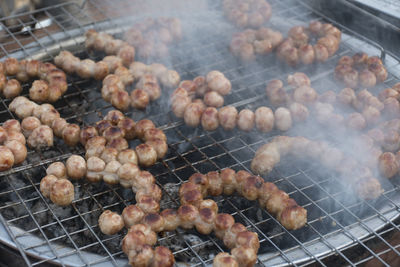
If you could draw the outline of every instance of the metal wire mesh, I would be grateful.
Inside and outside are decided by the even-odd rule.
[[[390,239],[399,234],[399,178],[394,178],[379,201],[369,202],[343,197],[352,194],[346,187],[338,183],[334,173],[321,172],[317,166],[303,161],[294,163],[290,159],[284,161],[265,179],[273,182],[309,211],[307,227],[296,231],[286,231],[277,220],[252,202],[235,196],[215,198],[221,211],[232,214],[236,220],[259,234],[261,245],[257,265],[299,265],[315,263],[321,265],[337,264],[358,265],[372,260],[384,265],[391,264],[390,255],[399,256],[400,239]],[[127,262],[119,246],[123,234],[105,237],[98,229],[97,218],[105,208],[121,212],[124,207],[134,202],[134,195],[128,190],[103,184],[75,183],[76,199],[69,208],[57,207],[44,198],[39,192],[39,182],[49,164],[55,161],[64,160],[72,154],[84,154],[83,147],[70,148],[57,139],[55,146],[41,151],[29,151],[27,159],[22,165],[0,174],[0,212],[4,219],[5,230],[0,231],[9,236],[2,241],[19,248],[22,254],[34,256],[26,260],[28,265],[34,266],[49,262],[56,262],[62,265],[87,266],[112,264],[119,266]],[[312,79],[314,87],[321,92],[327,89],[340,89],[332,80],[334,66],[339,56],[348,55],[362,49],[379,55],[380,49],[364,40],[359,40],[351,34],[344,35],[339,52],[325,64],[311,67],[302,66],[295,69],[279,64],[273,55],[258,59],[256,63],[245,65],[237,61],[227,49],[233,29],[228,23],[219,23],[217,32],[213,23],[207,21],[208,16],[216,16],[223,22],[219,4],[211,4],[196,16],[182,16],[191,33],[171,49],[172,55],[164,63],[178,71],[183,79],[190,79],[214,69],[221,70],[232,83],[233,93],[225,98],[225,103],[235,105],[238,109],[258,107],[267,103],[263,92],[268,80],[278,78],[284,79],[290,72],[299,71],[307,73]],[[144,112],[132,111],[125,113],[136,121],[147,116],[165,131],[169,142],[169,152],[165,158],[149,169],[163,190],[162,208],[178,206],[176,190],[193,172],[205,172],[227,168],[250,170],[250,162],[257,148],[279,132],[274,132],[267,134],[217,131],[211,132],[188,128],[170,114],[166,115],[168,94],[164,90],[162,99],[154,103]],[[52,60],[55,51],[62,49],[71,49],[82,58],[101,59],[101,54],[87,53],[82,45],[82,37],[88,26],[102,30],[118,29],[145,15],[135,13],[134,18],[128,17],[123,24],[118,19],[138,10],[128,1],[87,1],[84,7],[71,3],[62,4],[27,14],[28,19],[17,16],[18,25],[6,29],[0,47],[0,57],[15,55],[20,58],[31,57],[39,53],[42,60]],[[62,117],[81,126],[88,125],[101,118],[112,107],[101,99],[100,83],[68,76],[69,86],[68,92],[55,105]],[[176,259],[182,261],[190,260],[191,265],[206,265],[212,263],[212,256],[225,249],[221,241],[212,236],[201,236],[190,230],[197,238],[190,238],[186,232],[180,230],[161,235],[158,243],[172,247]],[[288,26],[322,17],[300,2],[290,0],[270,1],[275,12],[271,22],[274,27],[284,18]],[[390,73],[388,80],[375,91],[392,85],[399,80],[400,64],[395,58],[387,57],[385,63]],[[51,19],[53,23],[51,27],[38,30],[18,31],[22,28],[36,25],[41,19]],[[0,116],[1,121],[15,117],[8,109],[9,100],[1,99]],[[29,87],[28,83],[22,92],[26,95]]]

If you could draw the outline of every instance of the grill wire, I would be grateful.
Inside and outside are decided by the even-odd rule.
[[[353,198],[339,199],[352,194],[344,185],[338,184],[334,174],[319,171],[313,163],[286,159],[272,173],[264,178],[273,182],[309,211],[308,222],[305,228],[290,232],[281,227],[277,220],[252,202],[235,196],[215,198],[221,211],[232,214],[236,220],[259,234],[261,246],[257,263],[261,266],[274,264],[291,265],[315,264],[320,265],[360,265],[372,260],[388,266],[391,255],[399,256],[400,238],[390,239],[400,235],[399,204],[399,177],[390,180],[394,186],[388,187],[382,197],[377,202],[368,202]],[[72,264],[78,266],[92,266],[110,263],[119,266],[126,261],[119,246],[123,235],[105,236],[98,230],[97,219],[103,210],[109,209],[121,212],[124,207],[134,202],[134,195],[121,187],[83,182],[75,183],[76,197],[71,207],[63,208],[55,206],[40,194],[39,183],[50,163],[68,158],[72,154],[85,154],[82,146],[70,148],[57,139],[54,146],[41,151],[29,151],[27,159],[22,165],[0,174],[0,207],[1,219],[14,244],[20,251],[30,267],[54,261],[63,266]],[[165,62],[178,71],[183,79],[192,79],[213,69],[221,70],[232,83],[233,93],[225,98],[225,103],[234,105],[240,109],[245,107],[253,109],[265,103],[264,89],[268,80],[276,78],[284,79],[290,72],[301,71],[310,75],[313,87],[319,90],[338,88],[332,81],[334,65],[342,55],[350,55],[359,50],[370,50],[377,54],[385,52],[378,46],[364,39],[360,40],[351,35],[344,35],[339,51],[325,64],[315,67],[301,67],[294,69],[275,63],[274,56],[268,56],[258,62],[257,66],[240,64],[227,50],[231,32],[225,31],[201,33],[201,26],[209,30],[215,26],[204,23],[197,27],[193,22],[191,35],[200,36],[194,40],[186,37],[172,49],[171,62]],[[146,117],[151,119],[166,132],[170,150],[165,158],[149,169],[163,190],[162,208],[179,206],[176,190],[194,172],[204,173],[229,167],[237,170],[244,169],[249,171],[249,166],[255,150],[279,132],[265,134],[217,131],[211,132],[188,128],[170,114],[165,115],[167,94],[164,90],[162,100],[151,104],[146,112],[131,111],[125,114],[136,120]],[[3,25],[5,41],[0,43],[0,57],[17,55],[21,58],[32,56],[36,47],[43,52],[42,59],[52,61],[54,55],[48,48],[55,44],[59,49],[66,49],[56,34],[63,33],[64,38],[73,42],[74,52],[82,58],[101,59],[103,55],[87,53],[82,45],[82,37],[88,26],[102,30],[102,25],[112,29],[116,20],[122,14],[113,11],[133,12],[134,7],[129,6],[129,1],[86,1],[84,8],[72,2],[62,4],[14,17],[18,25],[4,28],[4,19],[0,21]],[[98,120],[112,107],[101,99],[100,83],[69,76],[69,90],[55,105],[60,114],[70,122],[86,126]],[[188,261],[194,266],[212,264],[212,255],[227,249],[214,235],[202,236],[193,231],[178,231],[163,234],[159,239],[159,244],[171,247],[177,260]],[[312,19],[327,19],[299,1],[289,0],[271,2],[275,17],[285,17],[291,22],[300,21],[307,22]],[[388,79],[376,91],[394,85],[399,79],[400,63],[388,55],[385,62],[390,74]],[[17,31],[20,27],[35,26],[38,22],[36,15],[53,20],[52,27],[22,33]],[[1,98],[0,121],[15,118],[8,108],[10,100]],[[323,255],[315,252],[312,248],[313,243],[325,248]],[[23,92],[26,96],[30,85],[24,85]],[[342,236],[342,243],[337,243],[334,236]],[[211,4],[211,9],[221,9],[217,4]],[[72,35],[70,31],[76,31],[80,34]]]

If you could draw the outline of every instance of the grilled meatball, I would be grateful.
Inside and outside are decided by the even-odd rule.
[[[120,151],[117,157],[118,161],[122,164],[128,163],[132,163],[137,165],[138,164],[138,160],[137,155],[135,151],[136,150],[130,149],[128,149]]]
[[[150,128],[145,131],[144,137],[144,141],[148,141],[154,139],[160,139],[164,141],[167,141],[167,138],[165,134],[162,130],[155,128]]]
[[[51,164],[50,164],[48,168],[46,170],[46,174],[49,175],[53,175],[57,177],[57,178],[61,178],[66,179],[67,177],[67,171],[65,165],[61,162],[55,162]]]
[[[51,128],[46,125],[41,125],[33,130],[27,141],[28,145],[33,148],[40,148],[38,149],[45,147],[53,146],[53,132]]]
[[[51,201],[57,205],[62,206],[66,206],[70,204],[71,204],[74,199],[74,187],[72,183],[69,180],[65,179],[58,179],[58,180],[54,182],[51,188],[50,195],[50,197]]]
[[[10,119],[4,122],[2,127],[8,132],[14,131],[19,132],[21,132],[21,126],[18,120],[12,119]]]
[[[206,81],[209,88],[213,91],[215,91],[221,95],[226,95],[230,93],[231,89],[231,84],[229,80],[220,72],[216,71],[211,71],[213,72],[208,73],[206,77]]]
[[[62,133],[64,129],[68,124],[66,120],[63,118],[56,118],[52,123],[51,127],[53,130],[55,136],[62,138]]]
[[[255,123],[258,130],[262,132],[268,132],[272,130],[274,126],[274,122],[275,120],[273,112],[270,108],[266,107],[260,107],[256,109],[255,114]]]
[[[41,120],[42,124],[44,124],[48,126],[51,126],[54,120],[61,117],[58,111],[50,104],[43,104],[34,109],[33,113],[33,117],[34,116]]]
[[[11,150],[5,146],[0,146],[0,171],[4,171],[9,169],[13,166],[14,162],[14,156]]]
[[[170,88],[175,87],[179,84],[180,80],[180,76],[179,75],[176,71],[172,70],[167,70],[160,76],[160,80],[161,84],[165,86]]]
[[[222,252],[218,254],[217,254],[214,259],[213,262],[213,267],[239,267],[239,265],[235,257],[230,255],[229,253]]]
[[[156,128],[155,127],[154,123],[150,120],[144,119],[139,121],[138,121],[134,127],[136,135],[139,139],[143,139],[144,137],[145,131],[152,128]]]
[[[0,125],[0,143],[2,143],[6,141],[8,137],[7,131],[2,127]]]
[[[150,101],[154,101],[161,97],[161,89],[157,82],[147,82],[149,83],[145,83],[142,87],[139,87],[142,89],[148,94]]]
[[[109,142],[114,139],[121,138],[125,137],[124,136],[124,131],[118,127],[116,126],[111,126],[104,130],[102,136],[105,137],[108,142]]]
[[[306,120],[308,118],[309,114],[308,108],[302,104],[295,102],[291,104],[290,104],[289,108],[291,115],[292,118],[294,122],[302,122]]]
[[[106,147],[102,152],[100,156],[100,157],[105,163],[109,163],[109,162],[117,160],[116,159],[118,154],[118,150],[114,148],[108,147]]]
[[[286,91],[283,87],[283,84],[281,80],[271,80],[267,85],[266,89],[266,93],[269,101],[271,105],[276,106],[280,106],[284,105],[288,102],[289,98],[289,97]]]
[[[99,227],[102,233],[108,235],[113,235],[119,232],[124,226],[124,221],[121,215],[118,214],[109,210],[105,210],[100,216],[98,220]]]
[[[376,84],[376,78],[375,74],[367,69],[365,69],[361,71],[358,76],[359,78],[360,85],[363,87],[368,87],[366,88],[374,87]]]
[[[137,224],[141,222],[145,215],[143,211],[135,205],[130,205],[126,207],[125,207],[122,213],[122,217],[124,221],[125,225],[128,229],[132,226]]]
[[[293,67],[297,65],[299,61],[299,56],[298,49],[294,47],[290,47],[285,50],[282,50],[281,53],[285,62],[290,66],[294,66]]]
[[[400,135],[397,131],[390,129],[385,129],[384,134],[384,140],[382,146],[384,150],[391,151],[391,152],[399,150],[400,142]]]
[[[3,94],[5,97],[6,98],[13,98],[21,94],[22,88],[18,80],[14,79],[9,79],[3,90]]]
[[[239,57],[242,61],[246,62],[250,62],[255,60],[255,54],[254,47],[252,44],[248,43],[243,43],[239,48]]]
[[[87,126],[89,127],[86,127],[80,131],[80,143],[85,146],[88,140],[96,136],[98,136],[98,133],[95,127],[91,126]],[[54,132],[54,127],[53,130]]]
[[[156,150],[150,145],[148,144],[140,144],[135,148],[138,159],[140,165],[147,167],[154,165],[157,160],[157,154]]]
[[[173,112],[176,117],[180,118],[184,117],[184,113],[188,105],[192,102],[189,96],[176,96],[175,98],[174,96],[172,103],[171,102],[171,107]]]
[[[379,169],[382,175],[387,178],[391,178],[397,174],[399,170],[399,165],[395,155],[393,153],[389,152],[384,152],[386,153],[382,153],[379,157]]]
[[[75,146],[80,140],[80,128],[78,125],[74,124],[67,124],[62,131],[62,137],[65,143],[70,146]]]
[[[66,166],[68,177],[72,179],[79,179],[83,178],[86,174],[87,170],[86,166],[86,162],[84,158],[80,156],[76,155],[71,155],[66,162]]]
[[[191,80],[185,80],[181,81],[178,88],[174,91],[174,95],[179,94],[179,95],[190,96],[196,94],[197,86],[195,82]],[[182,90],[183,89],[185,90]]]
[[[306,85],[304,85],[299,87],[294,90],[293,97],[294,101],[302,104],[307,105],[311,104],[315,102],[318,96],[318,95],[314,89]]]
[[[104,118],[104,120],[109,121],[112,125],[116,125],[122,120],[126,117],[124,115],[121,111],[117,110],[110,110]]]
[[[375,125],[380,119],[381,115],[380,111],[376,108],[372,106],[368,106],[363,110],[362,114],[366,121],[368,125]]]
[[[303,64],[308,65],[313,63],[315,58],[315,54],[313,46],[309,44],[308,44],[301,46],[299,49],[299,54],[300,60]]]
[[[289,110],[283,107],[277,108],[274,115],[275,119],[275,125],[277,129],[281,131],[285,131],[289,130],[292,126],[292,119],[291,114]]]
[[[201,118],[201,116],[204,110],[204,104],[196,102],[195,102],[188,104],[184,111],[183,117],[186,125],[190,126],[191,127],[196,127],[199,125]]]
[[[44,197],[49,198],[52,188],[53,184],[59,179],[54,175],[51,175],[51,174],[42,178],[41,182],[40,183],[40,190]]]
[[[23,133],[25,137],[29,137],[30,134],[31,136],[32,131],[41,125],[41,124],[40,120],[35,117],[30,116],[23,119],[21,123],[22,133]]]
[[[390,118],[397,117],[400,113],[400,104],[398,100],[393,97],[387,97],[383,102],[385,107],[384,108],[384,112],[386,116]]]
[[[16,75],[19,71],[19,63],[17,59],[13,58],[6,58],[4,62],[5,72],[7,76],[12,76]]]
[[[212,131],[218,128],[219,124],[218,115],[218,110],[214,107],[207,107],[204,111],[201,117],[201,124],[204,130],[208,131]]]
[[[42,80],[35,80],[32,85],[29,91],[29,98],[36,102],[45,102],[49,97],[50,92],[49,88],[48,83]]]
[[[348,117],[346,121],[346,126],[352,129],[357,130],[361,130],[365,128],[367,123],[363,115],[357,112],[353,113],[351,113]]]
[[[254,128],[255,118],[255,113],[248,109],[244,109],[240,111],[237,118],[237,124],[239,129],[243,131],[250,131]]]
[[[357,71],[353,69],[350,70],[344,74],[343,79],[343,80],[347,87],[354,88],[356,88],[358,84],[358,76],[359,76]]]
[[[129,108],[130,104],[130,100],[129,93],[125,91],[120,90],[112,94],[111,95],[111,104],[116,108],[120,110],[126,110]]]
[[[16,140],[9,140],[11,141],[7,141],[4,145],[8,148],[10,149],[14,156],[14,164],[16,165],[21,163],[26,159],[27,155],[27,150],[26,145]]]
[[[344,89],[340,91],[337,97],[339,102],[345,105],[350,106],[356,98],[356,96],[354,90],[351,88],[344,88]]]
[[[362,68],[366,66],[367,64],[368,59],[368,55],[365,53],[361,52],[353,55],[352,60],[353,58],[353,65],[357,68]]]
[[[103,176],[102,172],[105,168],[106,165],[104,161],[101,159],[95,156],[91,156],[87,161],[87,172],[86,177],[89,181],[93,182],[97,182],[101,180]]]
[[[378,97],[380,101],[384,101],[387,98],[392,97],[396,99],[400,98],[399,97],[399,92],[392,88],[388,88],[381,91],[380,90],[379,97]]]
[[[8,136],[7,141],[15,140],[19,142],[24,145],[26,144],[26,140],[24,136],[21,132],[11,131],[12,132],[8,132]]]
[[[204,102],[206,106],[214,107],[218,108],[223,106],[224,102],[224,98],[219,93],[214,91],[209,91],[211,92],[207,92],[204,96]]]
[[[122,137],[120,137],[118,138],[112,139],[112,140],[108,142],[107,147],[116,149],[117,151],[121,151],[126,149],[130,146],[129,145],[126,139]]]
[[[383,82],[387,79],[388,75],[388,73],[386,69],[383,65],[384,64],[374,63],[373,64],[369,64],[369,65],[368,69],[375,74],[377,82]]]
[[[314,49],[315,59],[319,62],[324,62],[328,60],[329,56],[329,52],[327,48],[323,45],[319,43],[318,43],[314,45]]]
[[[134,181],[138,175],[140,171],[139,167],[136,164],[127,162],[129,163],[125,163],[119,168],[117,173],[120,179],[120,183],[124,188],[132,187]]]
[[[236,108],[232,106],[225,106],[218,111],[218,116],[219,122],[223,129],[226,130],[233,130],[236,126],[236,124],[238,113]]]
[[[146,107],[149,103],[150,99],[149,100],[149,95],[145,90],[141,89],[136,89],[132,91],[130,95],[132,108],[133,107],[139,109],[145,109]]]
[[[157,158],[160,159],[164,158],[166,154],[168,151],[168,146],[165,140],[159,139],[160,138],[156,138],[154,139],[153,139],[146,141],[146,143],[154,148],[157,154]]]
[[[334,74],[335,78],[339,80],[340,81],[344,81],[344,77],[346,73],[353,70],[351,65],[346,65],[347,64],[343,65],[337,65],[335,68],[335,70]]]

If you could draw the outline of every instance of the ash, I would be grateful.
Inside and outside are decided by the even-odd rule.
[[[160,209],[162,210],[171,208],[176,210],[179,206],[179,195],[178,191],[179,189],[179,185],[172,183],[166,183],[163,187],[165,191],[165,193],[163,193],[162,198],[160,202]]]

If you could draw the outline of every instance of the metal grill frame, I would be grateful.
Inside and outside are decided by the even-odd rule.
[[[71,207],[75,215],[67,218],[58,217],[58,210],[47,201],[40,193],[39,187],[40,177],[32,177],[31,172],[44,173],[45,167],[52,162],[66,159],[72,154],[83,154],[83,147],[68,148],[59,141],[55,147],[40,152],[28,151],[28,162],[0,174],[0,178],[5,180],[11,185],[11,190],[0,190],[0,197],[14,199],[11,203],[1,204],[0,214],[15,206],[21,206],[27,213],[12,219],[0,218],[4,227],[0,232],[9,235],[8,245],[17,247],[28,265],[33,266],[48,262],[56,263],[65,266],[70,264],[73,257],[77,266],[112,264],[118,266],[125,262],[121,251],[113,252],[106,244],[113,240],[120,240],[122,235],[108,237],[99,234],[98,226],[89,224],[87,217],[108,208],[117,208],[132,203],[132,199],[126,199],[119,188],[104,185],[105,190],[92,192],[86,183],[75,184],[76,188],[85,192],[86,197],[75,200]],[[333,175],[321,180],[317,180],[309,174],[310,170],[294,167],[290,176],[275,170],[273,175],[280,178],[272,181],[279,186],[284,185],[291,189],[286,191],[290,195],[299,196],[306,200],[304,208],[318,208],[323,214],[323,218],[329,218],[339,226],[338,230],[330,235],[344,234],[352,241],[347,244],[336,247],[329,238],[313,225],[321,218],[315,218],[307,223],[308,229],[318,235],[318,244],[323,244],[329,249],[322,255],[318,255],[292,233],[283,228],[272,236],[259,229],[265,224],[280,225],[275,218],[262,211],[266,219],[256,222],[247,214],[261,210],[253,205],[243,208],[238,208],[234,197],[225,197],[217,200],[219,206],[227,206],[232,210],[231,214],[245,225],[259,234],[261,247],[267,244],[275,249],[273,253],[259,255],[257,264],[301,265],[315,262],[320,265],[326,265],[324,258],[335,253],[345,265],[357,265],[374,258],[378,259],[383,265],[388,265],[381,256],[385,253],[392,252],[400,256],[398,246],[390,245],[382,236],[389,232],[399,232],[400,221],[396,218],[400,212],[399,202],[394,201],[391,196],[399,191],[398,179],[393,181],[395,185],[392,190],[384,192],[382,198],[393,206],[384,213],[374,207],[374,203],[359,200],[348,207],[337,201],[335,197],[346,192],[329,193],[323,184],[333,180]],[[176,138],[168,142],[170,151],[165,159],[154,167],[156,179],[171,203],[177,204],[177,199],[170,195],[163,185],[166,179],[173,182],[178,186],[189,177],[188,173],[197,171],[202,172],[221,169],[226,167],[249,170],[249,164],[252,156],[243,159],[237,155],[243,150],[252,155],[258,147],[270,139],[275,133],[250,139],[246,133],[205,132],[200,129],[190,130],[172,115],[162,116],[154,114],[156,110],[150,110],[150,116],[140,112],[132,111],[125,113],[136,120],[149,116],[164,130],[172,133]],[[103,10],[117,3],[111,0],[89,0],[84,3],[103,17],[100,21],[95,20],[75,3],[66,3],[29,13],[31,20],[28,24],[21,21],[20,16],[14,16],[22,26],[39,22],[33,15],[39,12],[52,19],[60,29],[53,32],[45,28],[40,36],[36,36],[36,32],[29,32],[27,36],[33,39],[33,43],[24,45],[19,33],[13,33],[11,29],[4,27],[12,41],[0,44],[0,56],[32,57],[51,60],[58,49],[78,48],[78,53],[82,53],[82,36],[87,28],[94,27],[98,29],[114,29],[110,25],[120,25],[119,18],[109,18]],[[186,66],[191,62],[180,61],[172,66],[185,78],[191,78],[215,68],[224,72],[234,85],[233,95],[226,98],[226,102],[237,107],[250,106],[266,98],[261,93],[268,79],[262,80],[258,78],[257,82],[245,83],[249,79],[262,76],[266,73],[276,72],[280,75],[269,77],[284,79],[287,74],[296,70],[285,67],[272,65],[255,71],[243,65],[229,65],[233,60],[230,58],[225,61],[187,70]],[[91,99],[93,91],[99,91],[99,86],[84,80],[73,78],[69,80],[69,90],[55,106],[69,122],[77,122],[82,126],[88,125],[111,108],[97,93],[96,98]],[[386,58],[386,65],[391,73],[390,77],[380,88],[394,84],[400,77],[394,74],[391,70],[400,72],[399,60],[392,55],[386,56],[386,51],[378,45],[340,25],[341,29],[348,33],[343,39],[339,53],[329,60],[331,64],[344,54],[350,54],[356,50],[370,50]],[[290,19],[301,21],[304,17],[330,20],[300,1],[287,0],[283,1],[271,1],[276,16],[290,16]],[[212,235],[206,237],[202,243],[194,245],[185,240],[186,247],[179,251],[174,251],[175,256],[185,252],[198,259],[198,265],[207,265],[213,262],[209,259],[204,259],[197,252],[197,248],[207,245],[218,251],[224,250],[219,241]],[[343,226],[334,216],[342,212],[355,216],[358,222],[354,224],[364,230],[362,235],[357,236],[351,230],[351,225]],[[205,45],[185,40],[182,47],[190,47],[195,51],[204,51],[207,47],[221,47],[221,40],[211,40]],[[74,240],[74,236],[82,233],[88,230],[97,242],[80,247]],[[347,249],[355,244],[360,247],[369,254],[360,260],[345,254]],[[374,210],[375,214],[371,217],[360,220],[352,210],[362,206]],[[275,240],[286,235],[298,245],[288,249],[281,249]],[[1,99],[0,118],[15,118],[8,108],[9,100]],[[313,73],[312,81],[317,82],[332,76],[333,68]],[[88,212],[83,212],[78,208],[81,201],[93,200],[99,208]],[[80,220],[86,228],[71,232],[63,225],[74,219]],[[387,250],[377,253],[366,242],[375,238],[387,246]],[[37,228],[21,231],[16,225],[19,220],[31,219]],[[316,187],[327,195],[314,201],[305,191],[312,187]],[[321,203],[327,200],[337,203],[342,208],[333,212],[325,211]],[[53,220],[43,225],[35,217],[41,213],[51,214]],[[47,229],[54,226],[63,230],[63,235],[55,237],[48,236]],[[101,246],[104,255],[92,255],[84,250],[93,246]],[[46,210],[34,211],[30,209],[32,201],[39,201],[45,204]],[[119,201],[106,205],[102,204],[101,197],[111,194]],[[309,182],[307,186],[298,186],[294,180],[299,174],[306,177]],[[161,238],[158,242],[177,237],[182,239],[183,231],[177,231]],[[367,220],[381,220],[384,227],[371,227]],[[24,180],[25,185],[17,186],[11,180],[13,175]],[[27,199],[23,191],[36,191],[36,197]],[[66,239],[71,246],[70,249],[56,245]],[[221,55],[210,53],[204,57],[219,59]],[[293,253],[301,252],[303,256],[294,260]],[[231,77],[231,73],[243,72],[241,77]],[[37,257],[38,252],[43,252],[42,258],[35,259],[27,256]],[[240,143],[232,148],[227,147],[226,143]],[[361,45],[356,48],[349,45],[353,41]],[[124,6],[128,1],[119,0],[117,4]],[[17,45],[16,49],[7,49],[8,45]],[[45,253],[40,250],[43,246],[50,250]],[[297,71],[308,70],[303,65]],[[192,160],[196,155],[202,159]],[[58,41],[68,37],[68,41]],[[221,152],[210,152],[214,149]],[[23,91],[27,92],[26,84]]]

